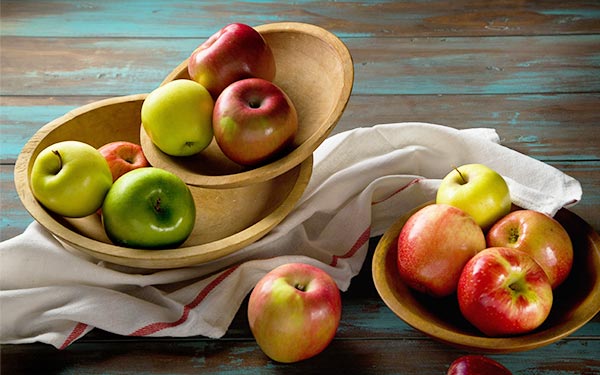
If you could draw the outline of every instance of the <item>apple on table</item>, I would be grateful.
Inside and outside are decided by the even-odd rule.
[[[112,174],[113,182],[125,173],[138,168],[149,167],[150,165],[143,152],[142,147],[138,144],[126,141],[114,141],[101,146],[98,150],[104,157],[108,164]]]
[[[293,141],[298,129],[298,115],[293,103],[284,91],[270,81],[258,78],[250,78],[234,82],[223,91],[216,101],[214,108],[212,121],[215,140],[224,154],[233,161],[239,164],[247,166],[256,166],[271,160],[285,150]]]
[[[486,247],[485,238],[483,231],[470,215],[456,207],[445,204],[431,204],[420,209],[408,218],[400,232],[397,242],[397,264],[400,277],[409,287],[436,297],[442,297],[450,295],[456,291],[461,271],[468,260]]]
[[[540,326],[545,320],[549,314],[553,303],[553,291],[549,280],[546,274],[539,264],[529,254],[513,248],[499,247],[492,247],[481,251],[468,261],[463,270],[460,277],[457,292],[459,307],[462,314],[466,319],[486,335],[491,336],[508,336],[530,332]]]
[[[247,314],[252,333],[262,351],[273,360],[284,363],[297,362],[314,356],[322,352],[333,339],[340,322],[342,305],[340,292],[335,282],[328,273],[312,265],[300,263],[288,263],[275,268],[262,277],[252,291],[249,300]]]
[[[213,140],[212,117],[214,102],[208,91],[199,83],[184,79],[177,79],[157,88],[150,93],[143,102],[141,112],[142,125],[153,143],[164,153],[173,156],[188,156],[196,154],[205,149]]]
[[[203,85],[211,94],[215,101],[223,90],[233,82],[247,78],[260,78],[270,81],[274,79],[276,72],[276,64],[272,50],[260,33],[248,25],[240,23],[233,23],[224,27],[210,37],[195,49],[188,60],[188,72],[191,79]]]
[[[83,142],[70,140],[56,143],[45,148],[35,158],[30,175],[30,182],[33,195],[41,204],[51,211],[65,217],[84,217],[96,212],[102,205],[104,199],[112,185],[113,181],[111,171],[107,162],[101,153],[95,147]]]
[[[481,355],[472,354],[468,355],[463,355],[452,362],[447,372],[447,375],[512,375],[512,373],[502,364],[488,357]]]
[[[501,175],[486,165],[473,163],[460,166],[448,173],[442,180],[438,188],[436,199],[436,203],[443,203],[452,205],[461,209],[470,214],[485,231],[498,220],[510,212],[512,204],[508,185]]]
[[[170,172],[154,167],[146,167],[133,170],[125,174],[115,181],[105,198],[102,208],[102,222],[107,235],[112,242],[120,246],[143,249],[157,249],[174,248],[182,244],[192,232],[195,223],[196,209],[193,197],[189,188],[180,178]]]
[[[533,210],[518,210],[510,213],[499,220],[491,227],[486,236],[487,246],[494,247],[500,246],[514,248],[528,253],[537,261],[547,274],[553,289],[557,288],[569,276],[573,263],[573,245],[568,233],[560,223],[549,215]]]

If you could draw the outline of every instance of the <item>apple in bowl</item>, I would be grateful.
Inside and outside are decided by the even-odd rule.
[[[211,94],[215,100],[226,87],[236,81],[248,78],[260,78],[271,81],[275,78],[276,68],[275,60],[272,50],[260,33],[248,25],[240,23],[233,23],[224,27],[210,37],[191,53],[187,67],[190,78],[204,86]]]
[[[212,119],[212,123],[215,140],[224,154],[233,161],[239,164],[247,166],[256,166],[271,160],[282,152],[293,142],[298,129],[298,115],[293,103],[283,90],[271,82],[258,78],[251,78],[234,82],[225,89],[218,98],[215,103]]]
[[[570,272],[573,264],[573,245],[568,233],[558,221],[546,214],[532,210],[518,210],[510,213],[499,220],[491,227],[486,236],[488,247],[509,247],[524,251],[531,255],[545,271],[554,289],[558,287],[566,279]]]
[[[457,295],[460,311],[465,318],[487,336],[495,337],[516,335],[531,332],[542,324],[549,315],[553,302],[553,291],[549,280],[546,274],[539,264],[528,254],[522,251],[511,248],[501,247],[492,247],[481,251],[467,262],[461,273],[457,290]]]
[[[196,213],[196,206],[191,192],[186,184],[177,176],[167,171],[152,167],[134,169],[116,180],[106,195],[102,208],[102,223],[108,237],[115,245],[139,249],[156,249],[175,248],[182,244],[192,232],[195,223]]]
[[[36,199],[49,210],[62,216],[75,218],[87,216],[98,210],[102,206],[103,201],[113,182],[111,171],[107,162],[101,153],[95,148],[87,143],[71,140],[54,143],[42,150],[34,160],[29,178],[32,192]]]
[[[114,141],[101,146],[98,150],[104,157],[108,164],[112,174],[113,182],[125,173],[138,168],[149,167],[150,165],[144,154],[140,145],[126,141]]]
[[[509,189],[507,183],[499,173],[484,164],[467,164],[456,168],[450,172],[442,179],[436,195],[436,203],[443,203],[452,205],[461,209],[471,215],[480,226],[485,230],[502,217],[509,213],[512,205]]]
[[[410,216],[400,231],[397,242],[397,263],[399,276],[408,285],[414,289],[436,297],[443,297],[451,295],[456,291],[461,273],[464,266],[473,256],[486,247],[484,232],[469,214],[453,206],[444,204],[432,204],[422,208]]]

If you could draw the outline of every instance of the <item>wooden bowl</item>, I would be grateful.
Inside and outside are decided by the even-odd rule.
[[[15,183],[18,194],[25,207],[34,218],[65,244],[103,260],[127,266],[146,268],[171,268],[194,265],[213,260],[232,253],[262,237],[290,213],[307,185],[312,171],[312,156],[307,157],[302,163],[273,179],[242,187],[223,189],[213,189],[190,186],[197,208],[197,217],[193,233],[179,248],[164,250],[139,250],[112,245],[105,233],[99,215],[94,214],[84,218],[70,219],[56,215],[43,208],[34,197],[31,191],[28,177],[35,158],[42,149],[56,142],[64,140],[79,140],[97,147],[112,141],[123,140],[139,143],[140,113],[145,94],[140,94],[98,101],[76,109],[42,127],[27,143],[18,157],[15,168]]]
[[[593,318],[600,310],[600,236],[582,219],[566,209],[562,209],[554,216],[568,232],[573,242],[574,250],[574,264],[568,279],[555,290],[553,306],[549,316],[539,328],[530,333],[511,337],[494,338],[485,336],[463,318],[460,312],[455,295],[446,298],[438,299],[424,295],[411,289],[400,280],[396,263],[398,235],[409,216],[419,208],[402,217],[387,230],[380,240],[376,248],[372,264],[373,279],[377,290],[383,300],[394,313],[412,327],[439,341],[461,348],[486,353],[501,353],[523,351],[545,346],[569,335]]]
[[[333,34],[317,26],[300,23],[273,23],[256,27],[272,48],[276,62],[277,71],[274,82],[286,92],[293,102],[297,110],[299,118],[299,128],[290,152],[268,164],[253,168],[243,167],[231,161],[223,154],[214,140],[206,149],[195,155],[187,157],[175,157],[165,154],[154,145],[142,126],[140,136],[143,149],[149,161],[154,165],[175,173],[190,185],[210,187],[233,187],[268,180],[293,168],[310,156],[313,152],[330,133],[343,113],[352,91],[354,71],[352,58],[346,46]],[[190,79],[187,70],[187,59],[166,77],[162,84],[178,79]]]

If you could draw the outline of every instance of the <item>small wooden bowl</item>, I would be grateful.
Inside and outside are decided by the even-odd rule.
[[[79,140],[97,147],[112,141],[122,140],[139,143],[140,113],[145,94],[141,94],[102,100],[76,109],[42,127],[27,143],[18,157],[15,168],[15,183],[18,194],[25,207],[36,220],[65,244],[103,260],[123,265],[144,268],[172,268],[195,265],[213,260],[232,253],[262,237],[289,214],[307,186],[312,170],[312,155],[298,165],[273,179],[247,186],[225,189],[213,189],[190,186],[197,208],[197,217],[193,233],[179,248],[163,250],[139,250],[112,245],[105,233],[99,215],[94,214],[84,218],[70,219],[53,214],[40,205],[31,192],[28,177],[35,159],[39,152],[49,145],[64,140]]]
[[[223,154],[214,140],[206,149],[195,155],[187,157],[173,157],[163,153],[152,142],[142,126],[140,136],[141,144],[149,161],[154,165],[177,174],[189,185],[220,188],[240,186],[268,180],[293,168],[307,159],[329,134],[337,123],[347,104],[352,90],[354,74],[352,57],[344,44],[333,34],[317,26],[301,23],[274,23],[255,27],[269,44],[274,53],[277,71],[274,82],[286,92],[293,102],[297,110],[299,118],[298,132],[289,152],[271,163],[254,168],[243,167],[231,161]],[[189,79],[186,59],[166,77],[162,84],[178,79]]]
[[[469,323],[461,315],[455,295],[446,298],[438,299],[424,295],[411,289],[399,279],[396,260],[397,252],[397,238],[405,222],[419,207],[402,217],[387,230],[376,247],[372,264],[373,279],[377,290],[383,300],[394,313],[412,327],[439,341],[461,348],[484,353],[503,353],[530,350],[550,344],[571,334],[592,319],[600,310],[600,236],[582,219],[566,209],[562,209],[554,216],[568,231],[574,247],[574,265],[569,277],[564,283],[555,290],[553,306],[550,315],[542,325],[531,333],[510,337],[495,338],[486,336]]]

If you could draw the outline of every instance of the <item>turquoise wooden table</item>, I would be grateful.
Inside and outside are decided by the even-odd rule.
[[[597,1],[560,1],[528,2],[513,0],[498,2],[474,1],[294,1],[292,5],[275,1],[238,1],[234,2],[145,0],[127,1],[21,1],[1,0],[0,75],[1,92],[0,241],[20,234],[32,220],[20,203],[13,184],[13,166],[22,146],[42,125],[76,107],[107,97],[149,92],[202,41],[229,22],[241,22],[253,25],[282,21],[296,21],[316,24],[333,32],[346,43],[354,59],[355,85],[348,107],[333,133],[378,123],[421,121],[442,124],[458,128],[495,127],[504,145],[549,164],[581,181],[583,198],[571,210],[600,231],[600,6]],[[452,360],[468,352],[434,341],[406,325],[384,305],[373,286],[369,259],[344,296],[342,323],[332,344],[317,357],[292,365],[276,364],[263,355],[250,334],[243,305],[225,337],[217,340],[200,337],[178,338],[144,338],[122,337],[95,330],[63,351],[41,344],[1,346],[1,373],[90,374],[159,373],[351,373],[443,374]],[[492,356],[516,374],[600,374],[600,319],[598,315],[574,334],[553,344],[530,351]],[[371,238],[370,256],[379,238]]]

